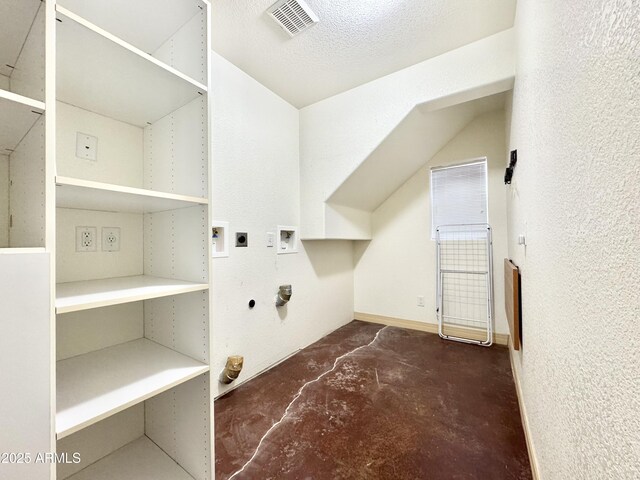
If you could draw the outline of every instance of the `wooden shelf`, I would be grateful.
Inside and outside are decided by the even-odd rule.
[[[4,90],[0,89],[0,154],[10,154],[18,145],[35,123],[41,116],[45,109],[45,103]]]
[[[209,201],[205,198],[166,193],[73,178],[56,176],[56,207],[119,212],[140,213],[150,213],[189,207],[197,205],[207,205]]]
[[[94,280],[62,283],[57,284],[56,295],[56,313],[60,314],[132,302],[161,297],[205,290],[209,288],[207,283],[196,283],[150,276],[146,275],[122,277]]]
[[[135,47],[58,5],[56,9],[58,13],[57,46],[57,96],[59,100],[108,117],[143,127],[156,121],[192,101],[207,91],[207,87]]]
[[[147,437],[143,436],[126,445],[67,479],[70,480],[138,480],[142,479],[165,480],[193,480],[193,478],[172,459]]]
[[[57,398],[56,431],[58,439],[62,438],[191,379],[208,371],[209,367],[202,363],[149,340],[143,338],[57,362]]]

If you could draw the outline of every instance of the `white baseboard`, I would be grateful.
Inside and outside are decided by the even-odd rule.
[[[532,472],[533,480],[541,480],[536,453],[533,442],[527,413],[523,398],[523,394],[518,371],[514,363],[517,360],[513,357],[516,354],[511,345],[509,345],[510,358],[513,376],[517,394],[521,418]]]
[[[438,334],[438,325],[436,324],[384,316],[359,312],[354,312],[354,319],[359,320],[386,325]],[[450,335],[473,339],[483,340],[487,337],[473,330],[462,327],[448,327],[445,333]],[[494,333],[493,337],[493,342],[500,345],[508,345],[509,334],[504,334]]]

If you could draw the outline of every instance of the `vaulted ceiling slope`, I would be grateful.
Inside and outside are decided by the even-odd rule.
[[[432,109],[433,105],[427,104],[415,107],[377,148],[340,186],[328,199],[329,203],[371,212],[381,205],[387,198],[422,167],[442,148],[471,122],[475,118],[487,112],[504,109],[506,93],[499,93],[439,109]]]
[[[292,39],[275,24],[266,11],[276,0],[213,0],[213,49],[283,98],[299,108],[306,106],[398,70],[504,30],[513,26],[516,0],[305,0],[320,19],[319,23]]]

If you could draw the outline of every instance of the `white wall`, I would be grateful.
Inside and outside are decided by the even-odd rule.
[[[277,225],[300,225],[299,142],[299,111],[217,54],[213,53],[214,91],[213,134],[212,206],[214,219],[230,222],[231,237],[238,231],[249,232],[249,248],[230,248],[230,257],[214,259],[212,275],[214,298],[212,308],[215,344],[212,361],[212,369],[222,369],[228,355],[239,354],[245,356],[245,367],[241,375],[242,381],[353,319],[353,251],[350,241],[300,242],[300,253],[276,256],[275,248],[266,248],[266,232],[275,232]],[[274,299],[278,286],[287,283],[293,284],[293,298],[285,308],[275,309]],[[246,304],[253,298],[258,303],[252,311]],[[225,388],[217,384],[220,393]]]
[[[325,217],[325,201],[339,186],[378,146],[416,105],[454,95],[462,95],[483,86],[500,85],[497,90],[486,90],[484,96],[504,91],[504,83],[512,81],[515,67],[514,33],[511,29],[497,34],[428,60],[304,108],[300,112],[301,136],[300,140],[301,174],[302,235],[307,238],[332,236],[363,239],[362,231],[366,231],[369,213],[361,214],[351,211],[341,226],[337,228],[330,222],[340,222],[335,210]]]
[[[57,175],[141,188],[143,184],[143,129],[93,112],[61,102],[57,102],[56,149]],[[83,159],[76,156],[77,133],[84,133],[98,138],[97,161]]]
[[[473,120],[408,181],[385,201],[372,215],[373,235],[371,242],[356,242],[355,297],[355,310],[359,312],[437,324],[435,313],[436,248],[431,236],[430,167],[460,163],[466,160],[486,156],[488,164],[489,198],[489,221],[493,230],[493,237],[496,333],[508,333],[504,310],[504,287],[502,279],[502,260],[507,255],[505,187],[503,181],[505,156],[504,114],[501,110],[484,114]],[[417,307],[417,296],[425,296],[425,307]]]
[[[519,158],[509,196],[509,252],[522,271],[524,346],[515,357],[540,474],[544,480],[581,479],[640,479],[640,267],[640,161],[640,4],[637,0],[566,2],[519,0],[516,22],[518,37],[518,74],[514,92],[510,148],[517,148]],[[527,235],[527,249],[516,245],[519,232]]]
[[[141,214],[60,208],[56,208],[56,279],[58,283],[115,277],[139,275],[143,274],[143,218]],[[76,252],[76,228],[80,226],[96,227],[96,250],[92,252]],[[102,251],[102,227],[120,227],[120,250],[113,252]]]

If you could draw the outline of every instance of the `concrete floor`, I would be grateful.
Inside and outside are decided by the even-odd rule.
[[[215,406],[216,479],[394,479],[479,479],[532,479],[507,348],[501,347],[485,348],[444,341],[433,334],[354,321],[320,340],[276,367],[217,400]]]

